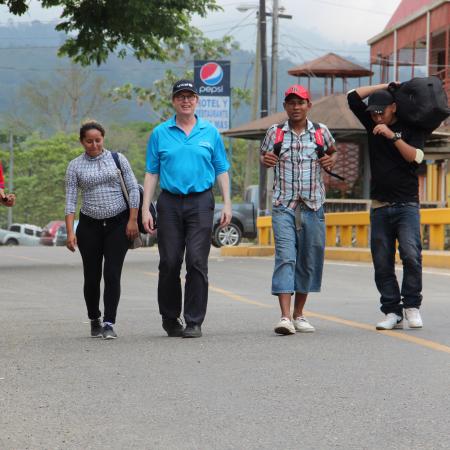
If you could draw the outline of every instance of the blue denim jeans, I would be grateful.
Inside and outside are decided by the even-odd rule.
[[[414,203],[398,203],[393,205],[374,209],[370,211],[371,225],[371,250],[375,272],[375,280],[377,288],[381,295],[381,311],[386,314],[393,313],[403,317],[403,308],[419,308],[422,300],[422,250],[420,232],[420,214],[419,205]],[[401,291],[395,273],[395,263],[396,239],[399,244],[399,251],[403,266],[403,277]]]
[[[323,207],[316,211],[299,204],[301,220],[301,225],[297,231],[294,211],[281,205],[272,207],[272,224],[275,241],[275,264],[272,281],[272,294],[277,295],[283,293],[299,293],[320,292],[324,258],[325,240],[325,225]]]

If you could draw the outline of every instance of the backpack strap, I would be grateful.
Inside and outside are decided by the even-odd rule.
[[[325,155],[324,148],[324,139],[322,130],[319,124],[314,122],[313,121],[313,126],[315,130],[314,136],[316,145],[316,150],[319,158],[321,158]]]
[[[284,125],[284,121],[283,123],[278,124],[276,130],[275,141],[273,147],[273,153],[278,157],[280,154],[283,141],[285,133],[283,129]]]
[[[325,153],[324,148],[325,144],[323,134],[323,132],[319,124],[313,122],[313,126],[315,130],[314,138],[315,138],[316,147],[316,151],[319,159],[325,156]],[[331,176],[332,176],[342,181],[345,181],[345,178],[326,169],[322,169]]]

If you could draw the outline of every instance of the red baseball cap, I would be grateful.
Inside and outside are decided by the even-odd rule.
[[[300,98],[310,101],[310,95],[307,89],[306,90],[303,86],[296,84],[291,86],[285,91],[285,99],[290,95],[295,95]]]

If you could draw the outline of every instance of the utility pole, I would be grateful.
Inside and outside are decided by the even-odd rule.
[[[266,27],[266,5],[265,0],[259,0],[259,13],[258,17],[259,21],[261,70],[261,107],[260,118],[268,116],[268,98],[267,67]],[[265,215],[266,211],[267,187],[266,185],[267,181],[267,170],[260,162],[259,181],[259,215]]]
[[[251,117],[252,121],[256,120],[258,111],[259,99],[260,71],[260,44],[259,21],[258,22],[257,26],[256,49],[254,65],[254,77],[253,82],[254,92],[252,102],[252,113]],[[255,154],[259,155],[258,147],[254,141],[250,140],[248,142],[246,164],[244,186],[243,196],[246,188],[251,184],[252,170],[256,162]],[[256,17],[258,18],[258,12]],[[259,156],[257,160],[259,161]]]
[[[260,4],[259,12],[258,16],[259,20],[260,42],[260,49],[261,71],[261,111],[260,116],[265,118],[268,114],[268,82],[267,59],[267,55],[266,20],[266,4],[265,0],[260,0],[259,4]]]
[[[277,91],[278,87],[277,83],[278,61],[279,58],[278,54],[279,32],[279,18],[292,19],[292,15],[283,14],[285,8],[279,6],[279,0],[273,0],[272,7],[272,41],[271,64],[271,80],[270,103],[270,114],[277,112]]]
[[[279,18],[292,19],[292,15],[282,14],[284,11],[284,7],[279,7],[279,0],[272,0],[272,39],[271,62],[271,72],[270,76],[271,78],[270,101],[270,113],[273,114],[277,112],[278,96],[277,98],[278,88],[277,77],[279,57],[278,54]],[[272,188],[273,186],[273,178],[274,174],[273,171],[268,171],[266,179],[266,204],[265,209],[270,211],[273,192]]]
[[[272,114],[276,112],[277,106],[277,77],[278,55],[278,44],[279,4],[279,0],[273,0],[272,15],[272,43],[271,66],[271,81],[270,104],[270,113]]]
[[[9,174],[9,193],[13,193],[13,168],[14,162],[13,145],[14,143],[13,138],[13,134],[14,133],[10,132],[10,140],[9,144],[10,150]],[[12,223],[13,218],[12,213],[13,208],[9,206],[8,211],[8,229]]]
[[[260,59],[261,47],[260,30],[258,24],[257,31],[256,44],[256,48],[254,74],[253,87],[254,85],[254,93],[252,105],[252,117],[251,115],[252,120],[256,120],[257,118],[259,100],[260,78]],[[259,17],[259,14],[256,15]]]

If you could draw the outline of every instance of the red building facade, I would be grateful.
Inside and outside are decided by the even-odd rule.
[[[370,69],[379,77],[380,82],[384,83],[395,80],[405,81],[416,76],[438,75],[442,80],[448,96],[450,98],[450,73],[449,69],[450,37],[450,0],[402,0],[400,4],[383,31],[368,41],[370,48]],[[450,156],[449,134],[450,128],[448,124],[444,124],[432,136],[425,147],[426,163],[422,168],[420,179],[420,196],[422,202],[433,202],[442,206],[447,205],[450,194],[450,179],[447,160]]]

